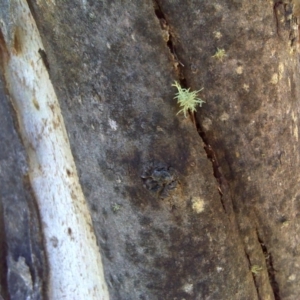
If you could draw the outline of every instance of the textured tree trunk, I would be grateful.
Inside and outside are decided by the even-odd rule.
[[[300,200],[298,170],[300,165],[298,132],[299,98],[299,68],[297,11],[292,2],[285,5],[271,1],[222,0],[208,1],[159,0],[127,1],[0,0],[0,48],[1,52],[0,109],[1,134],[0,163],[1,190],[0,215],[0,294],[3,299],[164,299],[298,299],[300,294],[299,278],[300,270],[299,226]],[[185,118],[173,97],[177,91],[172,85],[176,79],[185,88],[202,91],[198,94],[206,103]]]
[[[14,20],[13,26],[7,26],[8,32],[2,33],[2,62],[4,78],[9,96],[14,109],[20,135],[26,152],[28,169],[23,171],[23,178],[28,178],[35,200],[35,207],[27,207],[23,199],[18,199],[26,209],[40,215],[40,223],[34,218],[37,227],[41,227],[43,234],[44,247],[39,243],[40,249],[37,249],[40,259],[41,274],[31,273],[37,268],[33,252],[29,247],[22,254],[19,248],[23,246],[23,241],[13,249],[9,246],[6,257],[8,288],[11,299],[40,299],[45,294],[50,299],[108,299],[108,294],[106,284],[104,280],[101,258],[92,227],[91,217],[78,180],[76,169],[56,96],[47,70],[49,66],[46,59],[40,37],[26,1],[11,2],[11,14]],[[14,221],[17,217],[17,211],[15,217],[8,213],[9,207],[4,207],[4,233],[7,224],[14,228]],[[31,219],[26,216],[29,220],[24,220],[24,229],[16,233],[21,240],[32,237],[21,235],[30,225]],[[47,260],[49,268],[47,274],[45,269],[46,265],[44,255]],[[10,207],[10,210],[17,210],[18,205]],[[3,195],[4,205],[9,200]],[[11,233],[8,229],[8,241]]]

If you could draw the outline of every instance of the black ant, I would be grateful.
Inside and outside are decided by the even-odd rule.
[[[50,65],[48,60],[47,55],[45,51],[41,49],[39,49],[38,52],[39,53],[44,64],[47,70],[50,71]]]

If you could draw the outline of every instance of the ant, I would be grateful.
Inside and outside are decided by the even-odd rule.
[[[46,52],[42,49],[39,49],[38,52],[39,53],[42,60],[47,70],[50,71],[50,66],[47,56]]]

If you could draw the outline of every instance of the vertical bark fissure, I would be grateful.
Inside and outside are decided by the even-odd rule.
[[[257,282],[255,278],[255,274],[251,271],[252,276],[253,280],[253,284],[254,284],[257,294],[257,296],[259,300],[263,300],[260,295],[259,290],[259,286],[258,288]],[[252,266],[250,258],[246,250],[247,249],[244,249],[245,255],[248,262],[249,271],[251,268],[251,264]]]
[[[42,231],[43,227],[39,209],[35,193],[31,185],[31,182],[28,174],[23,176],[23,187],[27,190],[31,197],[28,202],[29,211],[29,215],[30,219],[36,218],[40,228],[39,237],[43,249],[46,249],[46,245],[44,236]],[[30,270],[33,281],[35,284],[39,280],[41,280],[41,284],[42,288],[41,294],[43,295],[43,299],[48,299],[47,290],[47,286],[48,278],[47,276],[49,268],[48,257],[46,251],[42,251],[43,257],[40,258],[42,263],[42,268],[38,269],[39,268],[33,269],[31,266]],[[33,229],[29,227],[30,235],[33,238]],[[31,253],[34,253],[34,249],[32,249],[32,243],[30,243]],[[34,261],[31,262],[34,264]]]
[[[280,294],[279,285],[276,279],[276,274],[275,276],[276,271],[274,268],[273,263],[273,259],[271,254],[268,250],[264,242],[260,236],[258,231],[256,228],[256,232],[258,241],[259,242],[264,255],[267,268],[268,275],[271,288],[272,288],[275,300],[281,300]]]
[[[223,198],[222,185],[223,179],[222,181],[223,176],[220,170],[220,166],[218,162],[216,154],[213,149],[209,143],[205,133],[200,123],[196,117],[196,115],[194,112],[194,119],[196,124],[197,130],[198,133],[204,144],[205,144],[204,149],[206,151],[207,157],[211,162],[213,170],[213,174],[216,179],[218,183],[218,191],[220,196],[220,200],[224,210],[227,214],[227,211],[225,203]]]
[[[164,39],[172,57],[174,66],[177,74],[178,80],[180,83],[182,87],[187,88],[186,80],[184,76],[182,67],[184,66],[180,60],[179,60],[177,55],[176,50],[174,43],[174,36],[173,36],[171,31],[170,31],[168,22],[158,2],[159,1],[153,0],[154,11],[156,16],[160,23],[162,30],[163,30],[167,33],[168,37],[164,38]]]
[[[220,201],[225,212],[228,213],[226,207],[223,197],[222,188],[221,188],[223,180],[222,181],[223,176],[220,170],[220,166],[218,162],[216,154],[209,143],[205,133],[202,127],[196,117],[196,113],[190,111],[190,116],[200,137],[204,144],[204,149],[207,155],[207,157],[210,161],[212,165],[213,170],[213,174],[216,179],[218,183],[218,190],[220,197]],[[167,28],[169,38],[166,44],[169,49],[173,59],[178,79],[178,81],[183,88],[189,88],[187,81],[184,75],[184,65],[180,60],[177,55],[176,50],[174,43],[174,37],[171,32],[168,28],[168,23],[164,14],[157,0],[153,0],[153,3],[155,14],[159,21],[161,25]]]

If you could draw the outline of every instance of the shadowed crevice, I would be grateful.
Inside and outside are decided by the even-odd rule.
[[[276,279],[276,271],[273,264],[273,258],[271,254],[268,250],[266,245],[260,236],[257,229],[256,230],[257,238],[263,252],[265,258],[267,269],[270,285],[273,291],[275,300],[281,300],[280,294],[279,285]]]
[[[256,289],[258,299],[260,300],[264,300],[262,299],[261,299],[259,291],[259,286],[258,286],[255,278],[255,274],[252,272],[251,272],[253,280],[253,283]],[[246,250],[247,249],[244,249],[246,258],[247,258],[249,270],[251,269],[251,261],[249,256]]]

